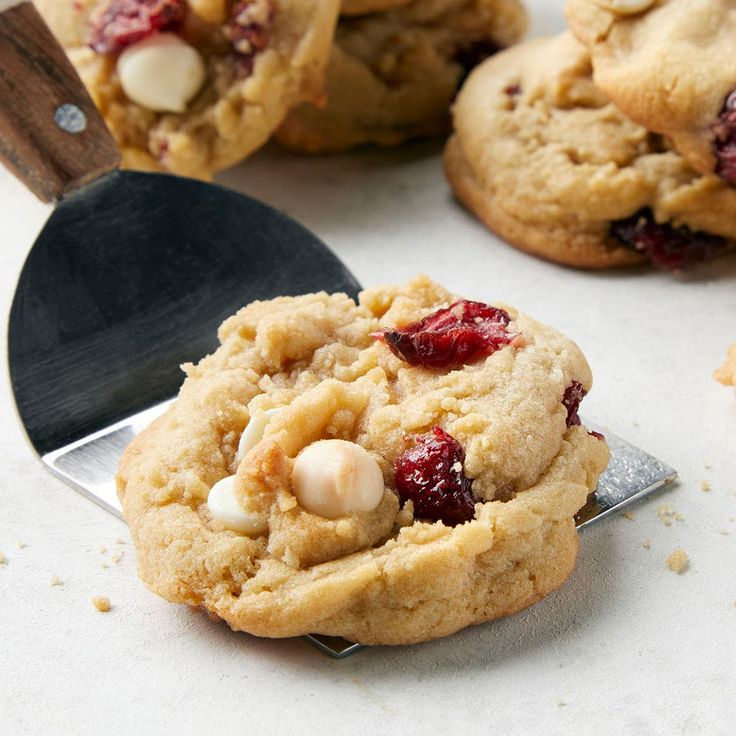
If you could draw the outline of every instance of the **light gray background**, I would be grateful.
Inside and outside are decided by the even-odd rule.
[[[220,180],[279,206],[316,231],[366,284],[403,280],[421,269],[467,297],[508,301],[565,331],[579,343],[594,368],[595,388],[584,404],[584,413],[677,467],[681,483],[634,508],[634,521],[618,516],[583,533],[578,569],[563,589],[525,613],[432,643],[407,648],[367,650],[345,661],[331,661],[301,641],[259,641],[156,598],[136,579],[133,553],[124,525],[47,474],[33,456],[18,425],[6,380],[0,396],[0,547],[8,561],[0,570],[0,732],[5,733],[275,733],[654,734],[733,734],[736,721],[736,475],[735,471],[736,395],[709,377],[736,336],[736,258],[730,258],[683,279],[647,270],[601,275],[567,270],[527,257],[498,241],[453,203],[442,175],[437,144],[421,144],[393,152],[368,151],[340,157],[302,158],[269,149]],[[0,171],[0,299],[7,315],[16,275],[48,212],[9,175]],[[561,3],[531,2],[535,33],[562,28]],[[692,567],[681,577],[666,569],[664,559],[678,546],[688,551]],[[655,513],[662,504],[671,504],[685,519],[665,528]],[[91,608],[91,595],[109,595],[114,607],[106,616]],[[117,566],[98,547],[126,550]],[[54,574],[64,581],[61,587],[49,586]],[[706,478],[713,490],[699,489]]]

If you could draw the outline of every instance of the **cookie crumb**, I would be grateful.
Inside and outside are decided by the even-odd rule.
[[[104,554],[107,552],[107,548],[103,545],[101,545],[98,549],[98,550],[100,554]]]
[[[0,566],[6,565],[7,563],[7,559],[3,553],[3,552],[0,551]]]
[[[102,563],[101,565],[101,569],[108,569],[109,567],[110,566],[106,563]]]
[[[689,559],[686,553],[681,549],[677,549],[669,555],[666,561],[667,567],[678,574],[684,573],[689,568]]]
[[[647,550],[651,548],[651,543],[650,539],[647,539],[642,543],[642,547]]]
[[[684,516],[679,512],[675,512],[674,517],[675,520],[678,521],[682,521],[684,520]]]
[[[100,612],[109,612],[112,608],[110,601],[107,597],[100,596],[96,596],[92,598],[92,603],[96,609]]]
[[[126,540],[120,537],[119,537],[115,539],[115,544],[122,545],[126,544]]]
[[[721,529],[719,533],[722,535],[726,536],[730,535],[730,533],[729,531],[725,529]]]
[[[50,582],[50,586],[53,587],[58,587],[63,586],[63,581],[56,575],[55,575],[51,577]]]
[[[702,491],[707,492],[711,490],[711,486],[709,482],[706,480],[702,480],[700,484],[700,487]]]
[[[16,544],[16,548],[19,549],[23,549],[27,547],[27,544],[21,541],[17,541]]]
[[[116,553],[112,555],[111,560],[114,564],[118,564],[122,559],[124,555],[125,554],[121,551]]]
[[[665,526],[670,526],[675,518],[676,513],[673,508],[669,505],[661,505],[657,511],[657,516]]]
[[[559,697],[556,701],[557,708],[558,707],[565,707],[567,706],[567,702],[560,698]]]
[[[622,515],[626,519],[630,521],[634,521],[635,517],[633,513],[628,511],[624,511]]]

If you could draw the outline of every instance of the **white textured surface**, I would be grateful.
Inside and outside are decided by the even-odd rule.
[[[133,555],[123,524],[48,475],[25,444],[5,381],[0,398],[0,548],[8,560],[0,570],[0,733],[313,733],[613,734],[733,734],[736,718],[736,395],[709,377],[736,336],[736,258],[731,258],[683,280],[646,270],[601,275],[573,272],[531,259],[500,243],[452,203],[441,174],[435,145],[419,145],[401,151],[309,160],[269,150],[221,179],[290,212],[332,245],[365,284],[405,279],[421,269],[469,297],[506,300],[559,327],[578,341],[595,369],[596,387],[584,404],[584,413],[675,466],[683,478],[676,487],[634,507],[634,521],[618,516],[583,533],[578,569],[563,589],[525,613],[433,643],[403,649],[372,648],[340,663],[326,658],[301,641],[259,641],[154,598],[136,579]],[[0,299],[7,315],[15,277],[47,211],[6,174],[0,172]],[[561,27],[559,4],[536,2],[535,31]],[[665,568],[665,557],[678,546],[689,553],[692,567],[680,577]],[[655,514],[667,502],[685,517],[666,528]],[[94,595],[108,595],[114,609],[98,614],[89,600]],[[119,565],[109,559],[116,549],[126,550]],[[704,478],[711,483],[710,493],[699,489]],[[64,585],[49,585],[56,574]]]

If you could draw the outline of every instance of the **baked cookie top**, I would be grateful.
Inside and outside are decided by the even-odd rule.
[[[450,130],[450,107],[460,85],[470,69],[499,49],[517,42],[526,30],[526,14],[520,0],[438,0],[434,2],[410,2],[395,10],[357,18],[344,18],[339,22],[326,74],[327,105],[319,107],[307,103],[293,109],[277,133],[278,141],[293,149],[310,152],[343,150],[363,144],[396,145],[410,139],[443,135]]]
[[[323,91],[323,76],[337,17],[339,0],[35,0],[40,11],[65,48],[122,150],[123,165],[130,168],[161,170],[207,179],[217,170],[236,163],[266,142],[291,107],[305,100],[321,100]]]
[[[447,174],[459,198],[479,215],[489,227],[514,244],[537,255],[569,265],[596,268],[636,263],[645,255],[662,267],[679,269],[723,252],[736,237],[736,191],[714,175],[699,175],[661,138],[625,117],[593,83],[589,51],[569,33],[554,38],[533,40],[502,52],[480,65],[470,76],[459,95],[454,110],[455,135],[447,147],[445,162]]]
[[[719,381],[725,385],[736,386],[736,343],[735,343],[729,347],[726,359],[723,365],[715,372],[714,377]]]
[[[676,150],[698,171],[705,174],[715,172],[727,181],[736,181],[736,98],[729,97],[736,89],[736,59],[733,54],[733,40],[736,36],[736,4],[724,0],[568,0],[566,11],[571,30],[591,50],[596,84],[631,118],[650,130],[668,136]]]
[[[590,368],[576,344],[515,309],[460,300],[422,276],[401,287],[384,287],[363,291],[358,305],[344,295],[322,293],[249,304],[220,327],[220,348],[197,365],[185,366],[187,376],[176,403],[128,446],[118,474],[119,493],[137,550],[140,575],[151,589],[170,600],[205,607],[235,628],[271,638],[321,632],[367,643],[401,644],[433,638],[525,607],[562,583],[574,566],[578,540],[573,520],[609,460],[606,443],[580,426],[576,407],[591,385]]]

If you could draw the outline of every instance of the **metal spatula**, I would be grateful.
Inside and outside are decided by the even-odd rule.
[[[8,361],[18,412],[32,446],[49,470],[114,514],[121,514],[113,480],[121,453],[133,436],[163,410],[181,384],[180,363],[200,358],[215,348],[217,325],[248,301],[324,290],[356,296],[361,286],[328,248],[304,228],[268,206],[229,190],[176,177],[118,171],[116,147],[69,64],[29,2],[0,13],[0,155],[29,187],[44,199],[62,199],[26,259],[12,305],[8,335]],[[614,459],[578,520],[581,527],[674,479],[675,470],[606,432]],[[343,657],[361,647],[339,639],[317,636],[306,639],[332,656]]]

